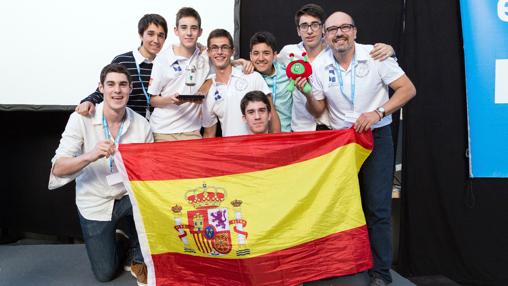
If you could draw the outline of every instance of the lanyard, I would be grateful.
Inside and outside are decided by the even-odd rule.
[[[141,77],[141,74],[139,65],[138,65],[136,61],[135,64],[137,69],[139,81],[140,81],[142,89],[146,99],[147,103],[147,110],[150,106],[150,97],[147,92],[146,87],[145,89],[144,83]]]
[[[110,132],[108,124],[106,119],[104,115],[103,116],[102,121],[103,125],[104,135],[106,140],[109,140],[110,138]],[[123,120],[118,131],[114,141],[115,146],[118,146],[122,132],[125,120]],[[110,171],[113,172],[113,159],[111,155],[109,158],[109,163]]]
[[[272,83],[272,94],[273,104],[275,107],[276,98],[277,86],[276,88],[277,80],[277,68],[276,63],[273,63],[274,67],[275,73],[273,76]]]
[[[352,104],[354,111],[355,97],[356,97],[355,80],[356,58],[356,54],[353,58],[350,74],[350,75],[351,97],[348,97],[344,91],[344,82],[342,76],[342,71],[340,67],[336,61],[335,62],[335,66],[338,71],[339,75],[339,81],[340,91],[343,96]]]

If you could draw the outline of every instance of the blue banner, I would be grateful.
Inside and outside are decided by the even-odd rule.
[[[470,177],[508,177],[508,0],[491,1],[461,0],[460,3],[464,46],[466,81],[469,139]]]

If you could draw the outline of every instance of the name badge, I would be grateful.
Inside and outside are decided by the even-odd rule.
[[[355,124],[358,118],[358,117],[362,114],[357,112],[351,111],[353,112],[346,112],[345,115],[345,121],[351,123]]]
[[[117,172],[106,176],[107,184],[110,186],[112,186],[123,182],[122,177],[119,172]]]

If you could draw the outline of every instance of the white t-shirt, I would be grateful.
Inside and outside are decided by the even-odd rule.
[[[249,74],[244,74],[239,68],[233,68],[230,80],[227,84],[217,83],[215,80],[215,73],[212,77],[213,83],[209,91],[203,107],[203,127],[210,127],[217,123],[217,117],[220,122],[223,136],[232,136],[249,134],[247,124],[243,121],[240,103],[245,94],[250,91],[259,90],[268,95],[271,92],[266,83],[260,74],[256,72]]]
[[[316,124],[322,124],[330,126],[328,116],[328,112],[326,111],[317,119],[311,114],[309,112],[306,107],[307,102],[306,98],[296,87],[293,93],[292,118],[291,127],[292,131],[316,131]],[[278,55],[277,59],[286,67],[290,62],[290,54],[293,53],[294,55],[294,59],[303,59],[302,53],[306,52],[302,41],[298,44],[293,44],[284,46]]]
[[[204,82],[209,72],[210,67],[208,57],[205,51],[203,54],[197,47],[191,58],[184,57],[175,55],[172,46],[157,55],[154,61],[148,93],[152,95],[171,96],[176,93],[184,95],[195,94]],[[187,102],[180,105],[171,104],[163,107],[156,107],[153,112],[150,118],[150,122],[153,132],[158,133],[169,134],[195,131],[201,129],[201,104]],[[186,81],[190,74],[192,69],[195,70],[193,79],[196,85],[190,86],[186,85]]]
[[[110,162],[108,158],[101,158],[91,163],[80,171],[72,175],[64,177],[56,177],[51,171],[48,186],[49,189],[54,189],[62,186],[75,179],[76,181],[76,204],[81,215],[88,220],[106,221],[110,221],[114,205],[115,199],[119,199],[128,194],[122,183],[110,186],[107,182],[106,176],[112,174],[110,167]],[[82,116],[75,112],[70,117],[64,131],[55,155],[52,159],[53,166],[57,159],[61,157],[76,157],[94,149],[98,141],[105,140],[102,117],[104,102],[97,105],[94,116]],[[119,139],[119,144],[132,143],[146,143],[153,142],[153,139],[149,124],[145,118],[128,108],[126,108],[126,118],[123,124],[121,136]],[[113,173],[117,172],[115,164],[113,164]]]
[[[331,49],[327,49],[315,59],[312,65],[314,73],[310,80],[313,87],[312,95],[318,100],[322,100],[326,98],[328,107],[330,114],[330,121],[333,129],[351,128],[353,119],[362,113],[373,111],[384,104],[389,100],[389,84],[403,76],[404,72],[399,66],[395,59],[389,58],[383,61],[373,60],[369,54],[373,47],[372,45],[364,45],[355,43],[355,55],[353,61],[347,69],[342,68],[336,61],[334,57]],[[377,123],[373,125],[373,128],[383,127],[391,123],[392,120],[390,114]],[[352,92],[352,86],[354,86],[354,92]],[[340,83],[342,80],[342,90]]]

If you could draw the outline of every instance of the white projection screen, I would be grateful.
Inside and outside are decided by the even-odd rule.
[[[35,0],[5,1],[0,10],[0,25],[2,40],[0,51],[2,57],[0,105],[3,109],[11,105],[52,107],[75,105],[96,89],[101,68],[112,61],[114,56],[138,48],[140,41],[137,32],[137,22],[144,14],[153,13],[162,15],[168,23],[168,36],[164,48],[168,48],[173,43],[177,42],[173,29],[175,25],[175,15],[179,8],[186,6],[195,8],[201,14],[203,33],[199,41],[206,46],[206,39],[210,31],[216,28],[224,28],[234,35],[234,18],[235,0],[202,1],[166,0],[96,0],[76,1],[54,0],[39,1]]]

